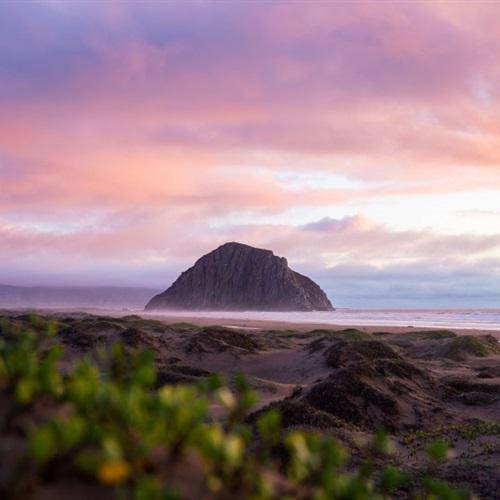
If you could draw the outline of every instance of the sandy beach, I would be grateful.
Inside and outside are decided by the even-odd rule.
[[[189,323],[201,326],[219,325],[247,330],[294,330],[300,332],[305,332],[318,329],[339,329],[355,328],[370,333],[378,332],[397,333],[403,333],[419,331],[447,329],[461,335],[471,335],[475,336],[489,334],[500,340],[500,329],[496,330],[481,328],[430,327],[410,326],[397,326],[382,324],[361,324],[353,322],[352,324],[343,324],[319,322],[301,322],[261,319],[230,317],[230,315],[205,317],[187,312],[180,313],[160,313],[140,311],[126,311],[95,309],[84,309],[87,314],[105,315],[113,317],[122,317],[134,314],[146,319],[154,319],[168,324],[179,323]],[[64,313],[68,310],[59,310]]]

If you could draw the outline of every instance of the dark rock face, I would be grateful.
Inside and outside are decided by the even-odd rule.
[[[153,298],[146,306],[146,310],[168,309],[258,310],[295,311],[333,310],[331,302],[318,285],[308,278],[290,269],[285,258],[275,256],[272,251],[259,249],[243,244],[232,242],[223,245],[199,259],[194,266],[182,273],[169,289]]]

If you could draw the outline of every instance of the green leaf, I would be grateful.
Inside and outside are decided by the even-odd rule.
[[[48,426],[44,426],[37,429],[31,434],[29,442],[29,450],[31,455],[38,461],[43,463],[46,462],[55,456],[57,452],[57,443],[52,429]]]
[[[30,403],[35,393],[37,388],[37,384],[36,380],[26,377],[19,380],[16,387],[15,393],[17,401],[22,404],[26,404]]]
[[[382,472],[379,483],[380,488],[382,492],[386,493],[390,493],[404,485],[408,481],[408,477],[397,469],[393,467],[386,467]]]
[[[449,447],[448,443],[443,440],[436,440],[427,447],[426,450],[427,455],[431,458],[438,461],[442,461],[446,459],[448,455]]]
[[[280,438],[281,434],[281,415],[278,411],[274,410],[270,410],[265,413],[258,418],[257,423],[257,427],[259,431],[261,437],[264,443],[271,446],[277,443]]]

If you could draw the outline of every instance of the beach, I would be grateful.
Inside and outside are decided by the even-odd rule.
[[[154,319],[167,323],[190,323],[202,326],[217,325],[252,330],[294,330],[303,332],[318,329],[335,329],[356,328],[371,333],[383,331],[389,333],[401,333],[425,330],[447,329],[462,335],[480,335],[489,334],[500,340],[500,310],[495,310],[346,310],[336,311],[332,313],[301,313],[238,311],[176,311],[148,312],[141,310],[84,309],[87,313],[120,317],[133,314],[146,318]],[[471,321],[470,317],[474,315],[475,321]]]

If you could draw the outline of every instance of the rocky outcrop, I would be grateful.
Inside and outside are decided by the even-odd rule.
[[[257,310],[296,311],[333,310],[332,304],[319,286],[310,279],[290,269],[285,258],[276,256],[269,250],[260,249],[239,243],[231,242],[223,245],[199,259],[194,266],[181,274],[168,290],[154,297],[146,306],[147,310],[167,309]]]

